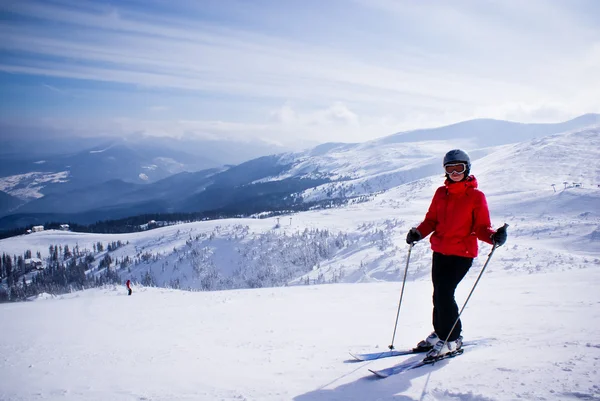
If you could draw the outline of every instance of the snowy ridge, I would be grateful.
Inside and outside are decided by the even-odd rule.
[[[0,190],[23,200],[29,200],[44,197],[40,190],[49,183],[63,183],[68,181],[70,171],[62,171],[57,173],[43,172],[34,172],[4,177],[0,178]]]
[[[286,154],[280,157],[280,165],[292,165],[289,169],[277,176],[262,179],[256,182],[279,180],[293,177],[312,178],[327,178],[335,182],[328,183],[304,191],[301,195],[305,201],[311,202],[334,198],[355,197],[384,191],[408,182],[427,177],[439,172],[439,156],[451,148],[459,148],[468,149],[473,161],[495,152],[508,144],[515,144],[528,139],[534,141],[559,132],[576,132],[584,130],[594,131],[599,127],[597,115],[588,115],[581,118],[560,124],[524,124],[484,119],[467,121],[443,127],[399,133],[387,137],[358,144],[343,144],[335,143],[325,144],[305,152]]]
[[[94,243],[119,240],[126,245],[111,253],[114,263],[129,257],[126,270],[119,270],[123,278],[141,282],[144,278],[157,285],[188,289],[222,289],[310,283],[392,281],[402,280],[405,251],[404,238],[407,230],[421,221],[436,188],[443,183],[443,175],[439,174],[397,186],[375,197],[372,201],[339,209],[312,211],[278,219],[232,219],[172,226],[141,233],[114,235],[100,235],[57,232],[46,232],[0,241],[2,249],[12,254],[22,254],[27,248],[46,257],[50,244],[91,249]],[[490,267],[490,273],[515,272],[534,272],[547,265],[553,271],[584,267],[589,263],[598,263],[599,253],[595,246],[594,232],[600,228],[600,190],[591,183],[599,178],[600,162],[598,156],[600,136],[597,129],[560,134],[519,144],[487,149],[490,154],[473,162],[473,170],[488,198],[494,227],[508,222],[513,251],[502,266]],[[414,247],[409,279],[428,279],[430,252],[427,242]],[[550,186],[563,181],[582,182],[583,187]],[[481,252],[486,253],[490,246],[481,244]]]
[[[212,186],[231,186],[233,177],[237,186],[234,191],[256,198],[253,202],[279,202],[286,205],[292,202],[337,203],[341,200],[363,201],[376,194],[409,182],[439,174],[439,157],[450,147],[468,148],[474,161],[519,138],[523,139],[560,132],[575,127],[588,125],[593,115],[560,124],[519,124],[490,120],[469,121],[449,126],[400,134],[359,144],[327,143],[304,152],[273,155],[256,159],[232,168],[229,173],[217,174]],[[37,197],[13,210],[22,213],[21,217],[9,216],[0,220],[0,225],[5,229],[37,223],[36,213],[44,213],[48,216],[56,215],[55,219],[63,219],[64,213],[71,214],[73,223],[90,224],[94,218],[102,220],[154,212],[206,211],[215,206],[209,201],[198,202],[207,186],[190,174],[187,182],[180,181],[181,176],[158,183],[172,185],[172,191],[180,191],[178,196],[163,198],[150,185],[144,191],[139,184],[152,184],[184,170],[196,170],[207,161],[182,152],[169,151],[169,144],[133,143],[123,141],[94,146],[97,155],[87,151],[47,159],[45,171],[61,171],[69,166],[69,176],[63,181],[40,183],[26,190]],[[110,186],[120,180],[133,185],[119,187],[122,193],[110,196],[116,190]],[[245,208],[233,200],[222,207],[233,209]],[[262,187],[278,193],[270,197],[256,184],[263,183]],[[11,181],[20,178],[14,176],[3,179]],[[128,195],[132,201],[119,202]],[[93,191],[98,193],[93,196],[86,196]],[[187,194],[189,199],[179,200]],[[50,195],[46,200],[42,195]]]
[[[387,349],[391,338],[407,251],[405,232],[422,219],[434,191],[444,180],[440,173],[391,188],[368,202],[337,209],[313,211],[267,219],[233,219],[182,224],[134,234],[108,235],[50,231],[0,240],[0,250],[13,254],[39,250],[45,258],[50,244],[92,249],[96,242],[122,241],[125,245],[109,253],[115,261],[130,257],[134,262],[119,269],[116,261],[110,266],[134,281],[134,294],[128,297],[123,286],[110,286],[52,297],[43,294],[34,302],[0,305],[0,319],[7,323],[0,347],[0,366],[5,374],[0,382],[0,399],[5,400],[289,400],[299,401],[360,400],[539,400],[600,399],[600,306],[597,291],[600,281],[600,192],[597,184],[600,161],[597,130],[583,130],[491,149],[472,168],[488,198],[494,226],[510,223],[507,245],[497,249],[462,318],[465,339],[481,343],[455,359],[376,382],[367,369],[380,369],[418,357],[409,356],[362,363],[346,363],[348,352],[370,352]],[[431,331],[430,249],[426,240],[413,248],[395,345],[398,349],[412,346]],[[462,306],[491,248],[482,244],[475,264],[457,290],[457,302]],[[193,292],[139,285],[148,276],[158,284],[183,288],[210,289],[275,285],[279,287]],[[93,254],[97,263],[108,251]],[[102,274],[101,267],[88,274]],[[333,285],[305,285],[337,282]]]
[[[298,154],[283,155],[280,160],[281,164],[292,163],[292,167],[281,174],[261,181],[278,180],[292,177],[315,178],[327,178],[340,181],[321,185],[304,191],[302,195],[306,202],[322,200],[328,198],[351,197],[375,193],[439,172],[439,154],[450,147],[455,146],[457,141],[438,141],[407,143],[394,143],[383,146],[376,140],[362,144],[350,144],[327,147],[318,153],[313,150]],[[468,145],[468,141],[459,141],[463,145]]]
[[[571,186],[575,183],[579,183],[585,188],[597,187],[600,182],[600,165],[597,159],[600,146],[600,126],[593,128],[549,136],[518,144],[506,146],[474,163],[483,183],[495,180],[495,189],[506,188],[516,192],[525,192],[535,190],[547,190],[551,184],[556,184],[556,190],[564,189],[564,182]]]

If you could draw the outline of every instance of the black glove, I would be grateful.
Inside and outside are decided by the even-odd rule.
[[[501,246],[506,242],[507,238],[507,233],[506,229],[506,225],[497,229],[495,233],[491,235],[491,239],[494,245],[499,246]]]
[[[406,239],[407,244],[411,244],[418,241],[422,239],[421,233],[417,230],[418,229],[414,227],[409,230]]]

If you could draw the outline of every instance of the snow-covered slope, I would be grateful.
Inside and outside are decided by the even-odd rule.
[[[595,265],[584,269],[544,274],[497,277],[485,276],[480,282],[463,316],[465,338],[480,344],[466,349],[463,356],[383,380],[376,379],[367,369],[379,369],[419,358],[407,356],[362,363],[351,362],[348,352],[370,352],[386,350],[392,338],[400,287],[399,283],[347,284],[195,293],[163,289],[134,287],[133,296],[128,297],[123,287],[90,290],[36,302],[0,305],[0,318],[3,323],[3,339],[0,343],[0,399],[7,401],[128,401],[135,400],[180,401],[246,400],[279,401],[449,400],[458,401],[520,400],[595,400],[600,398],[598,375],[600,368],[600,306],[597,291],[600,281],[600,271]],[[394,344],[397,349],[410,347],[430,331],[430,283],[409,282],[406,289]],[[458,287],[457,300],[463,303],[474,281],[471,276]]]
[[[600,115],[586,115],[579,119],[560,124],[521,124],[503,121],[487,120],[478,120],[468,121],[440,128],[395,134],[388,137],[359,144],[333,144],[325,145],[303,153],[285,155],[281,159],[282,164],[290,163],[292,167],[280,175],[268,179],[275,180],[290,177],[329,177],[337,182],[327,183],[305,191],[301,194],[306,201],[315,201],[330,198],[358,196],[386,190],[439,172],[440,158],[447,150],[454,148],[468,149],[473,161],[504,148],[511,153],[512,147],[507,145],[532,141],[534,147],[536,140],[541,141],[538,147],[551,158],[561,155],[558,148],[552,150],[554,154],[550,155],[543,142],[548,135],[562,133],[569,130],[590,132],[588,136],[597,135],[600,122]],[[577,146],[585,146],[586,138],[581,142]],[[532,162],[532,168],[538,167]],[[586,150],[593,153],[595,149]],[[503,157],[501,152],[497,157]]]
[[[4,177],[0,177],[0,190],[20,199],[29,201],[30,200],[39,198],[44,196],[39,190],[50,184],[65,183],[68,179],[69,175],[69,171],[62,171],[57,173],[37,172],[33,172]]]
[[[168,177],[156,184],[167,184],[178,195],[163,197],[151,183],[181,170],[198,169],[203,160],[173,149],[165,153],[171,147],[125,141],[95,147],[79,154],[35,160],[35,171],[67,171],[69,175],[59,182],[40,182],[53,177],[38,173],[40,178],[26,182],[27,175],[14,175],[0,179],[0,187],[31,202],[10,211],[12,215],[0,216],[0,229],[16,229],[40,223],[42,213],[46,221],[69,221],[79,224],[90,224],[100,220],[110,220],[150,213],[207,212],[223,210],[231,215],[248,214],[267,209],[286,210],[299,210],[315,204],[336,203],[352,198],[363,200],[373,194],[438,173],[440,156],[450,148],[461,147],[469,150],[474,161],[496,151],[497,147],[574,128],[580,129],[598,120],[596,115],[587,115],[574,120],[559,124],[523,124],[491,120],[472,120],[440,128],[403,133],[359,144],[327,143],[303,152],[278,154],[249,161],[214,174],[209,180],[193,174],[184,174],[172,180]],[[24,171],[31,171],[29,165],[23,165]],[[42,199],[30,199],[34,195]]]
[[[583,188],[596,188],[600,182],[600,162],[598,158],[600,147],[600,127],[558,134],[500,148],[492,154],[474,162],[483,183],[493,182],[488,193],[493,194],[510,191],[515,192],[544,191],[551,189],[550,185],[555,184],[557,191],[564,189],[565,183],[571,186],[576,183],[581,184]]]
[[[600,305],[597,293],[600,277],[600,131],[592,129],[552,136],[494,149],[474,163],[473,170],[488,198],[494,226],[510,223],[508,244],[496,250],[463,316],[464,337],[479,343],[455,359],[381,381],[373,379],[367,368],[378,369],[418,357],[409,357],[350,364],[347,352],[386,350],[392,336],[407,253],[406,230],[421,221],[436,187],[444,180],[440,173],[401,185],[378,195],[370,202],[267,219],[234,219],[183,224],[139,233],[115,235],[47,231],[0,241],[0,253],[21,254],[27,249],[47,255],[50,244],[91,249],[99,242],[121,241],[125,245],[110,253],[117,262],[128,256],[135,262],[118,270],[123,280],[131,277],[135,283],[133,297],[127,297],[123,286],[89,290],[31,302],[0,305],[0,320],[5,323],[0,344],[0,400],[284,400],[309,401],[342,400],[539,400],[600,399]],[[421,241],[412,251],[395,345],[398,349],[411,346],[431,331],[430,251],[427,241]],[[480,255],[458,290],[457,302],[463,304],[491,248],[481,244]],[[138,284],[148,275],[158,284],[198,289],[238,288],[288,284],[284,287],[197,292],[147,287]],[[94,254],[97,264],[107,251]],[[335,285],[306,285],[339,282]],[[102,274],[102,268],[89,273]]]
[[[489,119],[477,119],[461,122],[444,127],[413,130],[399,133],[377,140],[380,143],[395,143],[437,140],[441,138],[446,139],[459,138],[470,141],[473,148],[487,147],[526,141],[558,133],[600,125],[600,114],[589,113],[561,123],[532,123],[528,124],[508,121]]]
[[[59,232],[44,232],[0,241],[0,249],[10,254],[23,254],[27,249],[47,255],[49,245],[59,245],[91,250],[96,242],[120,241],[126,245],[110,253],[116,267],[127,256],[133,262],[120,271],[123,278],[139,282],[146,278],[160,286],[172,286],[185,289],[221,289],[324,282],[354,282],[402,279],[406,253],[404,238],[407,230],[421,221],[436,187],[442,184],[444,177],[440,174],[398,186],[375,197],[373,201],[338,209],[320,210],[268,219],[233,219],[177,225],[140,233],[116,235],[99,235]],[[507,145],[474,162],[473,171],[480,183],[480,188],[487,194],[494,226],[509,223],[509,254],[496,256],[505,262],[489,269],[492,274],[517,271],[530,272],[542,269],[563,270],[598,262],[600,250],[596,233],[600,228],[600,190],[594,182],[600,182],[600,130],[594,129],[551,136],[514,145]],[[427,278],[430,255],[428,244],[423,243],[414,248],[409,272],[411,279]],[[482,253],[490,248],[482,243]]]
[[[318,186],[305,191],[301,194],[306,201],[316,201],[328,198],[353,197],[383,191],[411,181],[432,175],[439,170],[439,154],[443,154],[444,150],[453,146],[452,141],[430,141],[413,143],[391,144],[384,146],[377,146],[372,143],[360,144],[352,146],[347,145],[329,150],[327,154],[315,156],[310,153],[303,157],[294,155],[292,162],[292,167],[283,174],[271,179],[279,179],[296,176],[311,177],[325,176],[337,181]],[[282,164],[287,161],[282,157]]]

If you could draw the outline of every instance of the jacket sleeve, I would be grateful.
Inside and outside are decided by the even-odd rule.
[[[482,192],[478,191],[478,196],[473,213],[474,220],[474,224],[473,228],[476,235],[478,239],[487,243],[492,244],[491,235],[495,233],[495,230],[492,229],[487,201],[485,196]]]
[[[438,222],[437,209],[437,204],[444,188],[440,187],[436,192],[433,197],[428,211],[423,222],[418,225],[417,229],[423,238],[427,237],[430,233],[434,232]]]

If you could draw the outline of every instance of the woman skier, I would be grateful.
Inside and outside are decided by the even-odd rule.
[[[449,151],[442,160],[446,178],[445,184],[437,189],[425,218],[417,227],[411,228],[407,235],[406,242],[412,244],[432,234],[430,241],[433,252],[432,263],[433,303],[433,323],[434,331],[424,340],[418,343],[417,349],[428,350],[427,358],[437,358],[457,351],[462,347],[461,324],[457,305],[454,297],[456,288],[467,273],[478,253],[477,239],[496,246],[502,246],[507,238],[506,228],[502,227],[494,231],[491,227],[489,212],[485,195],[477,189],[477,179],[470,174],[471,162],[467,153],[459,148]]]

